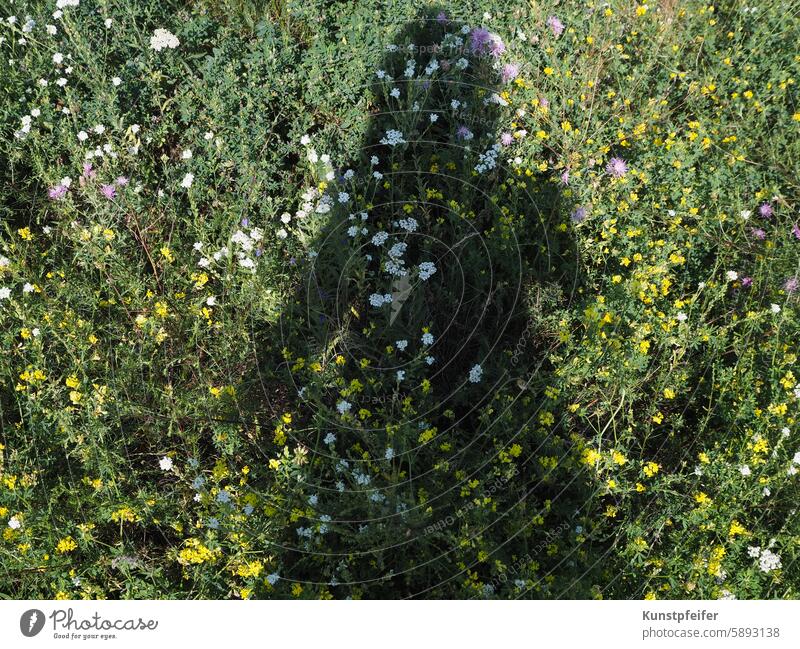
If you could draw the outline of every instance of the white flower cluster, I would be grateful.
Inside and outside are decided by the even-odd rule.
[[[435,264],[432,262],[427,261],[423,262],[419,265],[419,278],[424,281],[430,278],[437,270]]]
[[[160,51],[165,48],[174,49],[178,47],[180,43],[178,38],[168,30],[161,28],[155,30],[150,40],[150,48],[156,51]]]
[[[497,157],[501,149],[501,144],[495,144],[484,153],[479,155],[479,161],[474,168],[479,173],[484,173],[487,171],[495,168]]]
[[[469,381],[472,383],[478,383],[481,381],[483,372],[482,368],[478,363],[470,369],[469,374]]]
[[[373,236],[371,240],[372,244],[376,246],[380,246],[387,241],[389,235],[384,231],[380,231]]]
[[[386,133],[385,137],[380,140],[380,143],[385,145],[394,146],[406,142],[402,132],[398,130],[392,129],[388,129]]]
[[[399,220],[399,226],[408,232],[415,232],[418,228],[418,222],[413,217],[410,217]]]
[[[391,294],[382,294],[374,293],[369,296],[369,301],[372,306],[378,308],[388,303],[392,303],[392,298]]]

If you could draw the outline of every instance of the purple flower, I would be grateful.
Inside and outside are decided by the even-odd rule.
[[[606,167],[606,171],[611,175],[616,178],[623,177],[627,173],[628,169],[626,164],[624,160],[617,157],[612,157],[609,161]]]
[[[103,184],[100,189],[102,194],[109,200],[115,199],[116,194],[116,190],[114,186],[115,185]]]
[[[507,64],[503,67],[502,74],[501,78],[503,83],[507,83],[515,79],[519,74],[519,65],[511,63],[512,64]]]
[[[59,184],[49,189],[48,195],[51,200],[57,200],[62,198],[66,195],[67,191],[67,187],[63,185]]]
[[[766,238],[766,233],[763,229],[759,228],[752,228],[751,230],[752,234],[756,239],[763,240]]]
[[[585,206],[581,206],[574,210],[571,216],[572,220],[576,223],[580,223],[584,221],[587,215],[587,210]]]
[[[115,181],[117,185],[121,187],[127,185],[129,181],[127,177],[123,176],[119,176]]]
[[[513,137],[511,133],[505,132],[501,134],[501,141],[502,145],[507,146],[511,145],[513,142]]]
[[[546,97],[543,97],[539,98],[539,103],[540,107],[545,108],[549,107],[549,101]]]
[[[461,125],[457,130],[456,134],[459,139],[469,139],[472,135],[471,131],[464,125]]]
[[[800,281],[796,276],[787,279],[783,284],[783,288],[786,293],[791,294],[797,291],[800,286]]]
[[[94,171],[91,163],[83,163],[83,171],[82,176],[87,179],[93,179],[96,175],[96,171]]]
[[[561,182],[565,185],[569,185],[569,170],[565,170],[561,175],[560,178]]]
[[[799,241],[800,239],[800,226],[799,228],[797,224],[794,224],[792,229],[792,233]]]
[[[247,218],[243,218],[241,221],[241,226],[244,227],[248,227],[249,223],[249,221]]]
[[[445,24],[449,22],[445,12],[444,11],[440,11],[436,19],[439,24]]]
[[[474,28],[470,33],[470,47],[473,54],[482,54],[490,42],[491,40],[491,35],[488,29],[482,28]]]
[[[482,54],[489,53],[493,56],[498,57],[505,51],[505,46],[500,37],[481,27],[475,28],[470,32],[470,47],[473,54]]]
[[[490,52],[493,57],[498,58],[506,51],[506,47],[501,38],[497,35],[493,34],[492,37],[492,44],[491,42]]]
[[[557,16],[551,16],[546,20],[546,25],[550,28],[553,33],[555,37],[559,37],[563,33],[564,29],[564,25]]]
[[[773,214],[773,209],[770,204],[766,202],[760,205],[759,210],[760,215],[764,218],[770,218]]]
[[[753,279],[750,277],[744,277],[741,279],[741,283],[742,287],[749,287],[753,284]]]

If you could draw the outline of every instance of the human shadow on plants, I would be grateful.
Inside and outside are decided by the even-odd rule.
[[[254,326],[254,347],[259,361],[250,392],[239,399],[240,416],[270,423],[254,443],[263,471],[248,478],[248,543],[268,545],[273,556],[270,577],[254,594],[267,598],[288,594],[292,584],[337,597],[548,597],[552,573],[571,584],[574,597],[587,596],[593,562],[575,540],[576,513],[588,497],[569,458],[573,444],[548,406],[549,353],[559,344],[553,320],[580,283],[574,245],[563,215],[570,210],[561,192],[562,180],[527,170],[514,153],[526,134],[514,126],[519,70],[498,36],[431,10],[402,28],[390,42],[369,90],[374,99],[359,156],[341,167],[316,150],[313,133],[302,141],[315,185],[305,191],[291,231],[307,243],[305,257],[290,259],[297,276],[295,298],[283,305],[278,327]]]

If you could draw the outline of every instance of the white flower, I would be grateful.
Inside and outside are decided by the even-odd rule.
[[[113,22],[113,20],[109,18],[108,18],[104,20],[104,25],[107,29],[110,28]]]
[[[772,303],[770,307],[770,309],[773,314],[777,314],[781,311],[781,307],[778,304]]]
[[[683,322],[687,320],[688,318],[687,314],[683,312],[678,312],[677,317],[678,321]]]
[[[372,244],[378,246],[383,245],[388,238],[389,235],[386,232],[382,231],[377,233],[373,236],[371,240]]]
[[[8,523],[8,527],[12,529],[13,530],[19,529],[21,527],[21,523],[17,517],[15,516],[14,516],[9,519]]]
[[[388,447],[385,452],[385,459],[390,460],[394,458],[395,456],[394,448]]]
[[[748,556],[752,558],[755,558],[759,557],[761,552],[761,548],[757,546],[748,546]]]
[[[186,160],[191,159],[193,154],[191,149],[187,149],[183,150],[181,155],[182,159]]]
[[[194,175],[191,173],[186,173],[181,183],[182,188],[187,188],[187,189],[191,187],[194,179]]]
[[[301,137],[300,141],[301,145],[306,146],[310,144],[311,140],[309,136],[305,134]]]
[[[0,255],[0,268],[4,268],[9,266],[10,265],[10,261],[7,257]]]
[[[800,451],[796,452],[793,458],[793,463],[800,465]]]
[[[469,376],[469,381],[473,383],[477,383],[481,381],[483,371],[481,365],[477,364],[470,369]]]
[[[381,144],[392,146],[406,142],[401,131],[393,129],[388,129],[386,133],[385,137],[380,140]]]
[[[180,43],[177,37],[167,30],[160,28],[155,30],[150,40],[150,45],[153,50],[159,51],[165,48],[175,49]]]
[[[11,289],[7,287],[4,287],[0,288],[0,300],[2,300],[10,298],[11,293]]]
[[[122,81],[120,77],[116,77],[116,76],[112,78],[112,83],[114,86],[118,86],[120,85]]]
[[[57,32],[57,28],[53,25],[50,24],[46,26],[46,30],[49,36],[50,35],[55,35]]]
[[[736,271],[730,270],[726,272],[726,276],[729,281],[734,281],[738,279],[738,274]]]
[[[767,573],[781,568],[782,566],[780,556],[770,550],[766,549],[761,552],[759,559],[759,566],[763,573]]]
[[[171,471],[173,467],[173,460],[167,456],[165,456],[160,459],[159,464],[161,470],[166,471]]]
[[[276,232],[276,236],[280,239],[286,239],[288,235],[288,233],[285,229],[281,228]]]
[[[391,294],[382,294],[374,293],[370,295],[369,300],[370,304],[374,307],[380,307],[384,304],[392,302],[392,298]]]
[[[405,371],[403,370],[398,370],[396,373],[396,380],[399,382],[404,380],[405,376]]]
[[[206,304],[209,306],[214,306],[217,304],[215,296],[209,296],[206,300]]]
[[[55,52],[52,57],[52,60],[55,64],[60,65],[63,61],[63,54],[59,52]]]
[[[751,475],[751,470],[748,465],[742,465],[739,470],[741,475],[743,476],[747,476]]]
[[[23,293],[30,293],[34,291],[34,286],[30,283],[25,283],[23,287]]]
[[[419,278],[424,281],[430,278],[437,270],[433,262],[425,261],[427,262],[422,262],[419,266]]]

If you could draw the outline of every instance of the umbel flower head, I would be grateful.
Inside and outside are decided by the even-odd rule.
[[[165,48],[173,49],[177,48],[180,43],[177,37],[169,31],[162,28],[160,28],[155,30],[150,40],[150,48],[156,51],[160,51]]]

